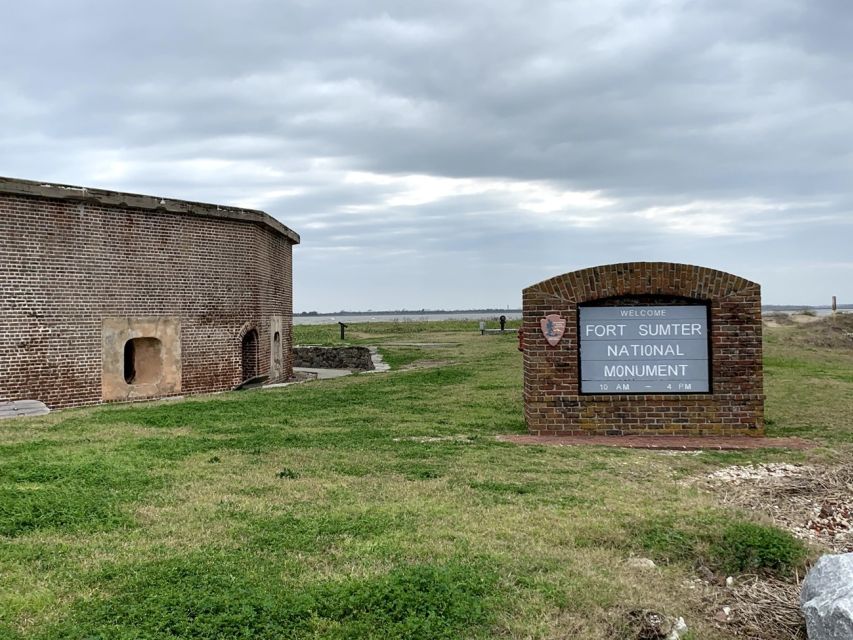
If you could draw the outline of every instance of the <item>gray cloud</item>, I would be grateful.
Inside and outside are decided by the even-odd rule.
[[[605,262],[641,259],[683,260],[728,269],[763,282],[767,301],[826,302],[832,293],[850,299],[853,145],[853,9],[846,0],[768,0],[745,3],[732,0],[593,0],[524,2],[254,1],[111,3],[93,0],[58,3],[37,0],[6,7],[0,30],[0,56],[9,63],[0,70],[0,174],[261,207],[301,232],[305,243],[296,251],[296,308],[516,305],[523,286],[559,271]]]

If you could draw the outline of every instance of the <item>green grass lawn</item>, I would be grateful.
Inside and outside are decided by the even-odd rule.
[[[801,565],[810,552],[753,514],[725,510],[710,495],[679,481],[726,464],[758,460],[830,460],[850,454],[853,434],[853,352],[792,346],[781,329],[767,339],[768,434],[811,437],[826,446],[806,453],[764,452],[686,455],[598,448],[521,447],[495,441],[494,434],[523,432],[520,356],[514,335],[480,337],[475,323],[363,323],[349,328],[352,344],[379,344],[395,371],[292,386],[164,402],[63,411],[41,418],[0,422],[0,638],[383,638],[626,638],[623,623],[628,610],[647,608],[685,617],[695,639],[721,638],[690,580],[699,565],[717,572],[764,571],[784,575]],[[336,343],[337,327],[296,327],[298,343]],[[625,565],[631,555],[651,556],[660,566],[651,576]]]

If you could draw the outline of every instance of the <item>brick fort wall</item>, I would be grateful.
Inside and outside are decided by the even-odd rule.
[[[523,292],[524,386],[525,418],[531,435],[764,435],[763,410],[762,337],[760,285],[737,276],[712,269],[682,264],[646,262],[600,266],[564,274],[528,287]],[[711,393],[623,394],[585,394],[580,393],[578,311],[580,305],[654,305],[703,304],[708,306]],[[567,321],[564,335],[556,346],[549,346],[540,328],[540,319],[549,314],[558,314]]]
[[[272,339],[270,326],[281,326],[282,364],[281,378],[292,377],[292,246],[299,241],[298,235],[262,212],[73,187],[57,186],[0,178],[0,400],[36,399],[53,408],[102,402],[102,339],[106,318],[172,318],[180,324],[180,394],[187,394],[232,389],[242,381],[242,335],[254,328],[258,335],[258,369],[263,375],[269,371]]]

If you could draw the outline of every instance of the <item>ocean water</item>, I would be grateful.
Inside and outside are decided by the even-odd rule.
[[[294,316],[293,321],[295,325],[318,325],[342,323],[387,322],[441,321],[446,320],[469,320],[476,321],[483,320],[497,322],[500,315],[505,315],[508,320],[521,319],[521,312],[506,312],[472,313],[461,312],[457,313],[414,313],[379,315],[328,315],[306,316]],[[818,316],[827,316],[832,313],[831,309],[819,308],[811,310]],[[764,310],[765,315],[776,313],[796,313],[800,310],[788,310],[784,311]],[[838,310],[844,313],[853,313],[852,309]]]
[[[508,320],[521,319],[521,312],[471,313],[460,312],[462,313],[435,313],[420,314],[416,313],[389,315],[328,315],[306,316],[294,316],[293,321],[294,325],[313,325],[334,324],[341,322],[346,324],[353,323],[376,322],[401,322],[457,320],[469,320],[476,321],[483,320],[497,322],[500,315],[505,315]]]

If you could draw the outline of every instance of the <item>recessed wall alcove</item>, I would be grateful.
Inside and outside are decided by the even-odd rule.
[[[152,337],[145,337],[141,338],[132,338],[125,343],[124,352],[124,379],[127,384],[156,384],[162,378],[163,370],[162,343],[159,339]]]
[[[252,329],[243,336],[241,347],[242,373],[242,380],[245,381],[258,377],[258,332],[254,329]]]
[[[181,325],[178,319],[171,317],[144,317],[140,318],[105,318],[102,327],[102,397],[103,401],[128,400],[178,394],[181,390],[182,376],[181,343]]]
[[[269,322],[271,340],[270,345],[269,379],[272,381],[280,381],[285,375],[285,337],[284,330],[285,324],[282,316],[278,315],[272,315]]]

